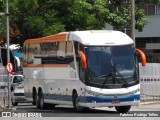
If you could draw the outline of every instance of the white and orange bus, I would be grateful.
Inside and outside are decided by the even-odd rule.
[[[28,101],[32,101],[40,109],[49,107],[61,104],[68,105],[72,105],[76,111],[86,110],[86,108],[101,107],[107,107],[115,106],[116,110],[123,113],[129,111],[132,105],[139,105],[140,101],[140,93],[139,70],[138,63],[137,59],[138,53],[141,58],[143,67],[146,63],[146,59],[144,54],[142,51],[135,48],[132,39],[122,32],[116,31],[98,30],[93,31],[81,31],[65,32],[53,35],[40,38],[33,39],[29,39],[24,42],[23,51],[23,73],[25,77],[25,94]]]

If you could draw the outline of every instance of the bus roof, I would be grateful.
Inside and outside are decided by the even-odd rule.
[[[38,43],[49,42],[54,42],[63,41],[67,41],[67,37],[66,39],[67,35],[67,32],[63,32],[58,34],[57,34],[44,37],[32,39],[29,39],[24,42],[24,44],[34,43]]]
[[[74,41],[74,40],[78,41],[83,44],[86,45],[103,45],[101,46],[106,45],[122,45],[133,44],[133,40],[127,35],[119,31],[107,30],[94,30],[92,31],[79,31],[71,32],[70,35],[69,40]]]
[[[33,43],[46,42],[50,42],[67,41],[77,41],[85,45],[99,45],[103,46],[118,45],[124,45],[133,44],[133,40],[127,35],[119,31],[107,30],[90,30],[86,31],[81,31],[65,32],[53,35],[40,38],[26,40],[24,44]]]

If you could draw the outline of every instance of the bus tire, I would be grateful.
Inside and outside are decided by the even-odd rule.
[[[36,105],[37,98],[37,94],[36,91],[33,91],[33,100],[32,104],[35,105]]]
[[[73,99],[72,103],[73,101],[73,106],[76,112],[81,112],[83,109],[83,107],[79,106],[79,101],[78,94],[76,93],[74,93],[73,97],[72,101]]]
[[[48,109],[48,104],[44,103],[44,95],[42,91],[41,90],[39,99],[40,105],[40,109]]]
[[[36,105],[39,110],[40,108],[40,95],[38,93],[36,96]]]
[[[116,108],[117,112],[122,113],[126,113],[130,110],[131,106],[115,106],[115,110]]]
[[[15,102],[15,106],[19,105],[18,104],[18,102]]]
[[[15,106],[19,105],[18,104],[18,102],[12,101],[12,105]]]

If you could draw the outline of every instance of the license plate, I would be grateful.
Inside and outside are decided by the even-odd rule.
[[[112,100],[112,104],[115,104],[120,103],[120,100]]]

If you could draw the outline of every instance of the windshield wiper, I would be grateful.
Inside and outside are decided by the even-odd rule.
[[[104,88],[104,86],[109,78],[114,76],[112,75],[115,73],[111,72],[109,73],[108,73],[105,75],[100,76],[97,78],[106,77],[102,85],[102,88]]]
[[[126,87],[128,86],[128,83],[121,73],[117,70],[116,70],[115,66],[114,69],[115,73],[118,73],[121,78],[124,82],[123,86]]]
[[[102,85],[102,89],[106,83],[108,79],[108,78],[112,77],[113,81],[115,80],[116,74],[116,73],[120,76],[124,83],[123,84],[124,87],[127,87],[128,85],[128,83],[121,73],[117,70],[115,68],[115,66],[113,72],[108,73],[108,74],[97,77],[98,78],[106,77]]]
[[[97,77],[96,76],[96,80],[98,78],[102,78],[107,77],[110,73],[111,75],[111,72]]]

